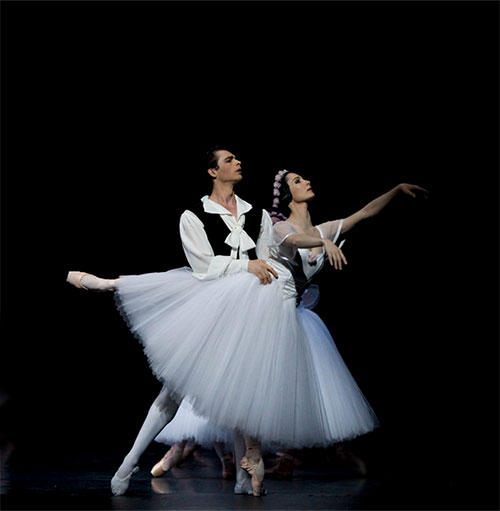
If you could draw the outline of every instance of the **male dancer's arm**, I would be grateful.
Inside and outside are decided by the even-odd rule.
[[[183,249],[189,264],[193,271],[193,276],[200,280],[212,280],[223,276],[242,271],[248,271],[248,259],[235,259],[230,256],[215,255],[206,233],[202,222],[195,214],[188,210],[181,215],[180,224],[180,232]]]
[[[236,259],[230,256],[215,255],[201,221],[195,214],[188,210],[181,215],[180,228],[181,240],[186,257],[190,266],[193,270],[193,276],[201,280],[211,280],[242,271],[247,271],[256,275],[263,284],[271,282],[270,273],[278,278],[276,271],[272,268],[263,260],[259,259],[250,261],[248,258]],[[257,243],[257,250],[261,236],[260,234]],[[261,235],[263,230],[261,225]]]

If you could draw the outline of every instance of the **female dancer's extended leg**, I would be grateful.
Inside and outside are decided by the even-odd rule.
[[[67,282],[78,288],[87,290],[98,291],[115,291],[118,279],[105,279],[97,277],[94,275],[83,272],[75,271],[69,271],[67,278]]]

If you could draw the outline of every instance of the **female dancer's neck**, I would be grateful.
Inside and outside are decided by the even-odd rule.
[[[291,213],[288,218],[288,221],[298,227],[306,230],[312,226],[312,224],[307,202],[296,203],[292,200],[289,206]]]

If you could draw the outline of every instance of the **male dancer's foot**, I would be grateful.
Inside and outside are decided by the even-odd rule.
[[[111,481],[111,488],[113,495],[123,495],[128,489],[132,475],[137,472],[139,459],[153,440],[160,432],[173,418],[178,408],[178,403],[171,398],[166,389],[162,389],[159,395],[151,406],[131,449],[124,459],[118,470]]]
[[[128,474],[124,476],[120,476],[120,469],[113,477],[111,481],[111,491],[114,496],[120,496],[126,493],[129,486],[132,475],[136,473],[140,469],[136,465]]]

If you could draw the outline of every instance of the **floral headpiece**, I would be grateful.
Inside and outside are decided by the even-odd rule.
[[[275,211],[279,206],[280,202],[279,198],[280,194],[281,183],[283,176],[289,171],[283,169],[276,174],[273,186],[273,193],[274,197],[273,204],[273,210],[270,214],[274,221],[273,217],[277,217],[282,220],[286,220],[287,217],[282,214]]]

